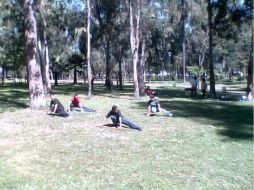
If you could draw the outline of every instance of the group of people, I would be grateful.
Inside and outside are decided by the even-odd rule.
[[[194,96],[192,95],[197,95],[198,82],[199,84],[197,77],[195,76],[191,79],[190,83],[191,85],[190,92],[191,90],[191,95]],[[201,79],[201,85],[202,97],[204,98],[206,94],[207,88],[207,84],[204,76],[202,76]]]
[[[106,118],[110,118],[112,120],[114,128],[115,127],[120,127],[123,125],[125,125],[133,129],[135,129],[141,131],[142,129],[141,127],[127,118],[123,116],[123,115],[116,105],[113,105],[110,111],[107,113]],[[155,93],[149,88],[151,87],[147,87],[147,89],[150,89],[150,92],[146,92],[150,99],[148,102],[147,115],[150,116],[155,114],[156,113],[162,113],[167,116],[172,117],[173,115],[171,112],[161,108],[161,106],[159,102],[155,97]],[[64,107],[61,102],[57,99],[53,93],[51,93],[50,96],[51,100],[50,105],[50,109],[51,113],[55,114],[58,116],[64,117],[68,117],[70,112],[66,111],[65,111]],[[95,112],[96,110],[87,107],[81,104],[80,97],[79,99],[78,93],[75,93],[73,97],[71,98],[70,103],[70,111],[92,112]]]

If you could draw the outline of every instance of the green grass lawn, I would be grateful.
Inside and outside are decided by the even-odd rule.
[[[74,92],[78,91],[84,104],[89,107],[96,109],[97,113],[73,113],[70,118],[61,118],[48,115],[46,111],[31,111],[26,108],[28,104],[27,91],[23,88],[0,87],[0,189],[36,190],[47,189],[53,190],[114,189],[163,189],[167,190],[182,189],[236,190],[241,189],[248,190],[253,188],[253,108],[251,103],[242,103],[231,101],[224,101],[185,97],[182,89],[163,86],[154,86],[159,93],[159,99],[163,107],[173,112],[175,117],[165,117],[161,115],[150,117],[146,116],[147,97],[143,97],[139,100],[133,100],[131,87],[127,87],[125,91],[116,91],[110,92],[100,85],[96,85],[94,96],[89,101],[82,91],[86,92],[86,88],[81,85],[77,86],[62,85],[53,88],[56,95],[67,108],[70,97]],[[124,127],[120,128],[102,126],[105,115],[115,103],[125,116],[142,126],[143,131],[136,131]],[[108,118],[105,123],[112,123]]]

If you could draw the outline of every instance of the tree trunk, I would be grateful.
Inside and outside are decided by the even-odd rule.
[[[112,90],[113,85],[112,76],[112,67],[110,63],[110,42],[109,37],[106,41],[105,53],[106,55],[106,77],[105,86],[110,90]]]
[[[137,73],[138,52],[139,46],[139,29],[140,11],[140,0],[137,0],[137,5],[135,9],[133,11],[133,2],[132,2],[129,0],[129,4],[130,20],[130,39],[131,49],[133,68],[133,73],[134,91],[134,97],[135,99],[139,99],[139,87]],[[135,17],[135,22],[134,20]]]
[[[150,85],[151,81],[151,53],[148,49],[148,58],[147,62],[148,66],[148,82]]]
[[[58,72],[56,71],[54,71],[54,79],[55,83],[54,81],[54,86],[58,86]]]
[[[46,29],[47,27],[45,15],[45,1],[47,0],[42,0],[40,1],[39,10],[41,18],[41,37],[40,35],[41,47],[40,53],[41,59],[41,69],[43,86],[45,95],[47,95],[51,88],[49,73],[49,57],[48,53],[47,36]]]
[[[185,3],[188,3],[184,0],[181,0],[182,12],[182,17],[181,15],[182,19],[181,17],[182,21],[182,55],[183,71],[183,78],[185,84],[186,81],[185,72],[186,62],[185,55],[186,57],[185,52],[185,26],[186,12],[186,8]]]
[[[145,89],[144,74],[145,58],[145,39],[143,36],[142,42],[141,57],[140,64],[138,64],[138,77],[139,91],[140,95],[143,95],[141,96],[145,95]]]
[[[90,59],[91,51],[90,53],[91,44],[90,39],[91,41],[90,28],[90,19],[91,15],[90,0],[87,0],[87,65],[88,81],[88,97],[90,100],[92,93],[92,77],[91,66]]]
[[[248,96],[251,92],[253,97],[253,85],[254,83],[253,78],[254,80],[253,64],[254,59],[253,46],[254,30],[252,26],[252,31],[251,44],[251,48],[250,57],[248,65],[248,68],[247,83],[246,95],[248,98]]]
[[[213,36],[212,19],[212,11],[211,2],[212,1],[208,0],[208,19],[209,35],[209,55],[208,59],[209,63],[210,82],[210,92],[212,97],[216,97],[215,82],[214,72],[213,57]]]
[[[119,81],[119,89],[122,90],[123,90],[123,84],[122,69],[122,53],[121,53],[120,52],[119,61],[118,59],[119,67],[118,75]],[[121,51],[122,52],[122,49]]]
[[[2,86],[6,85],[5,84],[6,76],[6,65],[4,64],[2,64]]]
[[[24,0],[23,8],[24,16],[24,20],[25,42],[25,56],[26,64],[28,65],[29,83],[29,106],[31,110],[36,110],[41,109],[46,107],[46,100],[44,95],[42,79],[41,70],[40,66],[37,62],[36,60],[37,42],[37,35],[36,20],[34,14],[33,7],[32,9],[33,1],[34,0]]]
[[[75,66],[73,72],[73,77],[74,75],[73,80],[73,85],[76,85],[77,83],[77,67],[75,62]]]
[[[183,78],[185,84],[186,81],[186,56],[185,49],[186,51],[185,46],[185,41],[183,41],[183,53],[182,54],[183,58],[182,56],[183,60]]]

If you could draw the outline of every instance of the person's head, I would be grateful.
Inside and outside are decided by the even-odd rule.
[[[202,81],[205,82],[206,81],[205,78],[202,78]]]
[[[196,76],[193,77],[195,81],[197,78]]]
[[[78,95],[80,94],[76,93],[75,92],[74,97],[78,97]]]
[[[50,92],[50,98],[53,99],[55,98],[55,96],[53,92]]]
[[[147,88],[149,91],[150,87],[151,86],[147,86],[146,90]]]
[[[112,107],[112,112],[116,112],[117,111],[117,107],[118,106],[114,105]]]

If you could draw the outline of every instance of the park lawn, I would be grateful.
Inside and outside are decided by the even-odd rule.
[[[82,100],[89,107],[97,109],[97,113],[72,113],[70,118],[61,118],[47,115],[45,111],[31,111],[25,108],[28,102],[26,98],[27,92],[22,88],[12,91],[8,87],[0,89],[1,93],[0,101],[4,102],[5,96],[14,99],[6,109],[1,102],[0,127],[0,189],[18,189],[22,190],[39,189],[64,189],[68,190],[89,189],[183,189],[215,189],[253,189],[253,114],[252,103],[224,102],[206,99],[184,97],[182,89],[173,88],[165,86],[157,89],[163,106],[173,112],[175,117],[165,117],[161,115],[150,117],[146,116],[146,107],[147,97],[143,97],[138,101],[132,99],[131,88],[123,92],[116,91],[109,93],[99,86],[95,87],[95,95],[88,101],[85,96],[81,94]],[[105,115],[113,104],[117,104],[125,116],[142,126],[143,131],[137,131],[126,128],[116,128],[101,126]],[[61,101],[67,106],[72,93],[76,91],[82,92],[83,86],[60,86],[54,89]],[[110,123],[109,118],[105,123]]]

